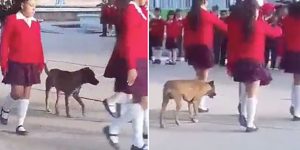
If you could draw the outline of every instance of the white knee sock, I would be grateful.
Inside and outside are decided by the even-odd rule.
[[[295,109],[295,116],[300,117],[300,85],[298,85],[294,87],[296,89],[294,90],[295,96],[295,107],[294,105]]]
[[[18,100],[17,103],[17,112],[18,122],[18,126],[23,125],[25,120],[29,104],[29,100],[27,99],[20,99],[22,100]]]
[[[128,94],[121,92],[116,92],[115,94],[108,98],[107,97],[108,104],[110,108],[110,109],[114,114],[116,111],[116,103],[127,103],[128,101]]]
[[[246,100],[247,96],[246,95],[246,91],[245,84],[243,83],[239,83],[239,102],[241,105],[241,114],[245,117],[247,117],[247,105]]]
[[[144,111],[144,126],[143,133],[148,135],[149,131],[149,109],[148,109]]]
[[[296,97],[295,93],[296,95],[295,90],[295,86],[293,83],[292,87],[291,96],[291,106],[294,107],[295,107],[296,103],[296,98],[295,95]]]
[[[200,103],[199,108],[203,110],[207,110],[208,108],[208,104],[207,103],[208,97],[207,96],[203,96],[201,99]]]
[[[173,49],[172,52],[172,61],[175,62],[176,62],[177,58],[177,49]]]
[[[15,101],[14,98],[13,100],[9,94],[5,99],[2,107],[4,110],[5,111],[9,112],[13,105]]]
[[[162,54],[163,53],[161,49],[162,48],[152,48],[154,49],[153,54],[155,58],[156,59],[161,60]]]
[[[250,127],[255,127],[254,123],[256,111],[257,104],[257,100],[254,96],[253,98],[247,98],[247,103],[246,101],[247,105],[247,126]]]
[[[122,107],[126,106],[126,112],[122,112],[124,113],[118,118],[114,118],[112,121],[112,125],[111,123],[110,128],[109,130],[110,134],[117,134],[118,136],[121,127],[125,124],[129,122],[130,121],[132,121],[135,117],[135,112],[133,111],[133,107],[136,105],[140,105],[138,104],[122,104],[121,108]],[[114,140],[114,143],[118,143],[117,139],[115,142]]]
[[[135,114],[135,119],[134,117],[132,125],[133,129],[133,145],[134,145],[139,148],[144,147],[142,146],[146,143],[144,143],[143,135],[144,119],[144,114],[145,114],[143,109],[142,109],[141,105],[138,104],[133,107],[133,111]]]

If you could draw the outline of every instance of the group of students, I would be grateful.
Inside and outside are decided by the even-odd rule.
[[[149,38],[150,54],[149,58],[153,61],[154,64],[160,64],[163,51],[162,47],[163,45],[164,37],[164,33],[166,33],[165,48],[168,50],[169,54],[169,58],[167,62],[165,63],[168,65],[175,65],[177,60],[181,60],[181,62],[184,58],[184,52],[182,47],[183,25],[181,13],[182,13],[180,9],[175,10],[177,11],[170,10],[167,15],[167,20],[165,20],[160,16],[161,12],[160,8],[155,8],[154,13],[154,18],[151,19],[149,25],[150,29],[149,30]]]
[[[207,8],[209,0],[193,0],[191,9],[183,21],[183,33],[184,31],[183,42],[186,61],[193,67],[196,73],[197,79],[207,81],[209,75],[209,71],[214,65],[214,34],[215,28],[223,32],[227,40],[227,74],[232,77],[234,81],[239,83],[240,102],[238,107],[240,112],[239,119],[240,125],[246,128],[245,132],[254,132],[258,130],[255,124],[255,118],[257,103],[258,103],[257,94],[261,86],[266,86],[271,82],[272,78],[270,73],[266,67],[265,53],[266,39],[272,39],[278,42],[278,55],[277,64],[280,64],[280,68],[294,75],[294,80],[292,88],[292,101],[290,111],[294,121],[300,121],[300,42],[300,28],[297,27],[300,25],[300,2],[295,2],[286,6],[289,12],[285,15],[280,15],[280,22],[274,23],[267,22],[269,19],[275,17],[272,13],[264,13],[265,9],[269,10],[273,8],[273,4],[268,3],[264,4],[263,0],[246,0],[240,1],[233,7],[229,16],[223,21],[215,15],[209,12]],[[199,112],[207,112],[209,108],[201,109],[207,101],[207,97],[202,97]]]
[[[102,24],[102,34],[100,36],[106,37],[107,36],[112,36],[113,27],[116,23],[117,11],[118,10],[117,5],[117,0],[103,0],[102,3],[101,3],[98,5],[101,9],[100,23]]]
[[[122,104],[121,115],[114,119],[111,125],[104,128],[103,130],[109,142],[115,149],[119,149],[118,135],[123,124],[132,121],[133,129],[133,143],[130,150],[141,150],[148,149],[143,138],[147,138],[148,132],[148,76],[147,60],[148,38],[148,12],[146,4],[148,0],[117,0],[116,4],[118,8],[115,19],[117,27],[117,39],[112,56],[105,71],[105,77],[110,78],[116,78],[115,83],[115,87],[116,97],[123,99],[117,102]],[[16,131],[16,135],[27,135],[28,133],[23,125],[27,113],[32,85],[41,83],[40,76],[45,65],[41,35],[41,27],[38,21],[34,17],[36,6],[36,0],[22,0],[17,5],[17,11],[5,17],[2,29],[0,50],[1,56],[1,67],[3,78],[3,83],[11,85],[11,93],[5,98],[0,111],[0,123],[7,126],[11,108],[12,108],[15,102],[17,105],[17,113],[18,121]],[[112,100],[107,99],[104,103],[105,107],[110,111],[109,106]]]

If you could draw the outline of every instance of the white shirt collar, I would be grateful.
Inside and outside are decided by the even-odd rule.
[[[130,1],[129,4],[133,5],[137,11],[143,18],[143,19],[147,20],[147,18],[143,12],[140,6],[138,6],[138,4],[136,2],[132,1]]]
[[[30,18],[25,17],[20,11],[16,14],[16,19],[19,20],[24,20],[27,24],[30,28],[31,26],[32,21],[38,21],[33,17],[28,17]]]

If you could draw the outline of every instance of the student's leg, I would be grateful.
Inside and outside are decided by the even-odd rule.
[[[257,129],[254,123],[255,119],[257,104],[258,103],[257,96],[259,89],[260,85],[260,81],[259,80],[254,82],[248,83],[246,83],[246,87],[247,99],[246,101],[247,105],[247,130],[245,131],[249,132],[256,131]]]
[[[292,94],[293,94],[292,96],[294,99],[294,101],[292,101],[292,105],[294,105],[294,118],[295,116],[294,120],[295,118],[298,122],[298,118],[300,118],[300,74],[294,74],[294,88]]]
[[[196,69],[196,72],[198,80],[201,80],[206,82],[208,80],[209,70],[210,69]],[[207,96],[203,96],[199,106],[198,112],[199,111],[200,113],[204,112],[208,112],[209,110],[207,102],[208,98]]]

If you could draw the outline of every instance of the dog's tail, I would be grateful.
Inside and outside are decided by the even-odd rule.
[[[46,63],[44,65],[44,69],[46,74],[49,75],[49,70]]]

